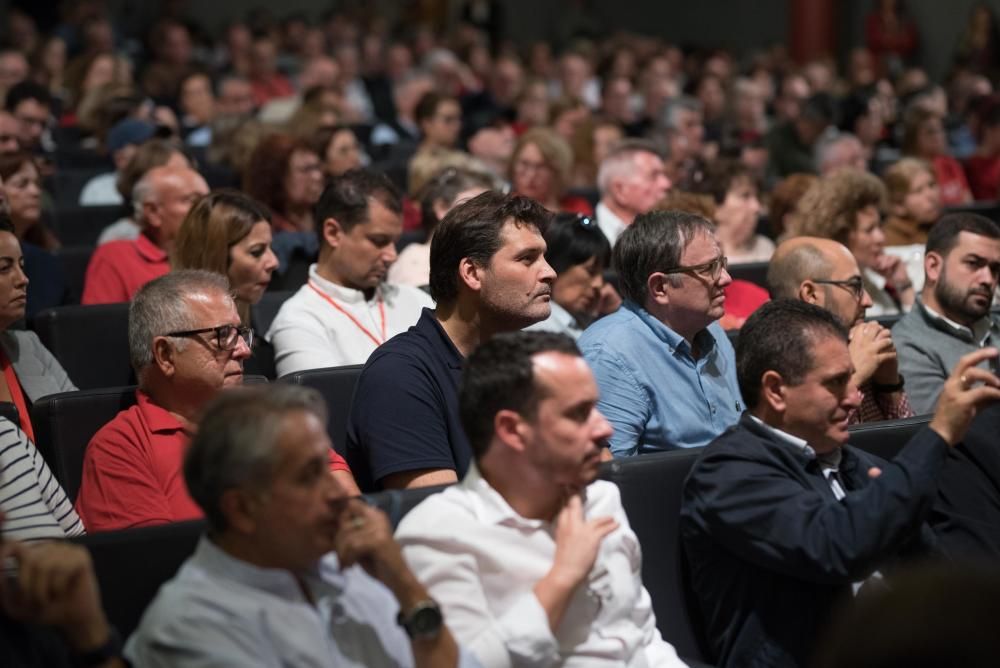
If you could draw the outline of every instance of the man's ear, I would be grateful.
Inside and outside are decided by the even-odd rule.
[[[494,418],[494,433],[496,438],[506,447],[519,452],[525,452],[527,439],[525,432],[528,427],[521,415],[515,411],[505,409],[497,412]]]
[[[807,279],[800,284],[797,292],[797,296],[800,301],[814,305],[823,306],[823,300],[820,294],[820,287],[812,281]]]
[[[787,388],[781,375],[777,372],[772,370],[768,370],[762,375],[759,401],[764,401],[774,412],[784,413],[787,407],[786,398]]]
[[[322,232],[323,238],[327,245],[334,249],[338,247],[345,233],[341,226],[335,218],[329,217],[324,220],[322,224]]]
[[[647,298],[654,303],[662,305],[669,305],[670,299],[668,290],[670,278],[668,275],[660,272],[653,272],[647,279]]]
[[[459,278],[467,287],[475,292],[479,292],[482,288],[483,276],[485,272],[485,268],[469,257],[465,257],[460,260],[458,270]]]
[[[176,356],[177,352],[174,346],[169,342],[168,337],[161,336],[159,337],[154,337],[152,347],[152,361],[154,365],[158,367],[162,375],[168,378],[172,377],[176,371]]]
[[[142,205],[142,212],[144,224],[158,231],[162,223],[159,213],[159,207],[157,203],[150,200],[145,200]]]
[[[945,260],[937,251],[931,251],[926,254],[924,259],[925,279],[926,283],[936,284],[939,280]]]
[[[254,533],[257,525],[256,520],[256,509],[261,502],[259,497],[239,488],[230,488],[223,492],[219,500],[220,511],[225,519],[227,530],[232,530],[237,533],[246,535]]]

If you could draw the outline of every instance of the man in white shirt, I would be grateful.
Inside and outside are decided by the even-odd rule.
[[[649,596],[640,579],[641,549],[624,512],[616,485],[595,479],[611,427],[596,408],[598,390],[594,378],[571,338],[549,332],[519,332],[491,337],[469,356],[460,393],[461,419],[476,458],[462,482],[428,499],[404,517],[396,537],[411,568],[442,608],[456,639],[487,666],[558,665],[683,666],[672,647],[659,635]]]
[[[613,246],[624,229],[631,224],[637,215],[648,212],[665,197],[671,186],[671,182],[666,173],[663,161],[654,145],[641,140],[627,140],[617,145],[600,164],[597,177],[597,185],[602,197],[595,211],[599,226]]]
[[[424,307],[434,307],[426,292],[410,286],[384,283],[388,269],[397,257],[395,244],[402,232],[402,204],[397,190],[383,174],[359,168],[338,177],[325,191],[317,207],[317,218],[321,221],[319,261],[310,267],[308,282],[282,306],[265,337],[274,345],[277,374],[283,376],[303,370],[364,363],[378,346],[416,323]]]

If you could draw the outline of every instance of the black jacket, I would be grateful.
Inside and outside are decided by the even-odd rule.
[[[814,457],[779,439],[744,413],[739,423],[707,446],[686,480],[681,518],[681,534],[694,594],[703,617],[710,646],[720,666],[801,666],[807,663],[835,602],[851,594],[850,585],[890,565],[893,559],[932,550],[934,537],[925,523],[934,499],[937,475],[947,454],[947,444],[932,430],[923,428],[891,463],[845,445],[839,471],[848,495],[838,502]],[[873,481],[867,474],[872,465],[882,468],[882,475]]]

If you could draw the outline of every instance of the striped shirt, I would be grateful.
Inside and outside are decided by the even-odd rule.
[[[18,427],[5,418],[0,418],[0,511],[6,516],[1,529],[5,540],[29,541],[70,537],[85,534],[84,526],[62,488],[51,472],[38,450]]]

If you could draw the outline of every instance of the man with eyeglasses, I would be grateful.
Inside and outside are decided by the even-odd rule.
[[[832,240],[813,237],[796,237],[780,244],[772,257],[768,270],[768,281],[772,298],[797,300],[816,305],[832,313],[849,332],[849,350],[854,370],[852,380],[859,388],[862,398],[859,406],[849,412],[849,423],[855,423],[911,417],[914,413],[904,390],[904,377],[899,373],[896,349],[890,331],[878,323],[864,321],[866,309],[872,305],[872,299],[865,288],[859,267],[853,255],[844,245]]]
[[[738,420],[744,407],[736,379],[734,349],[718,321],[724,313],[726,288],[732,281],[712,223],[697,215],[676,211],[658,211],[640,215],[619,239],[612,253],[612,266],[619,274],[624,304],[618,311],[595,322],[584,333],[578,343],[598,382],[601,397],[598,407],[615,429],[609,445],[613,455],[621,456],[705,445]]]
[[[918,413],[932,412],[949,372],[961,356],[978,349],[1000,343],[1000,324],[990,312],[1000,277],[1000,225],[983,216],[969,213],[956,213],[944,216],[931,228],[928,235],[924,259],[925,283],[913,309],[894,326],[892,331],[898,352],[900,371],[905,376],[910,400]]]
[[[21,148],[33,152],[38,152],[42,151],[43,138],[49,126],[52,102],[51,94],[46,88],[32,81],[22,81],[8,91],[5,102],[5,109],[17,119],[19,127],[19,141]]]
[[[148,283],[138,291],[129,308],[129,355],[138,380],[137,405],[122,411],[95,435],[87,447],[76,508],[89,532],[114,530],[201,518],[202,512],[189,495],[182,476],[182,458],[204,408],[222,389],[243,385],[243,363],[249,356],[253,330],[242,325],[225,277],[211,272],[188,270],[173,272]],[[331,450],[331,468],[348,489],[357,490],[346,464]]]

